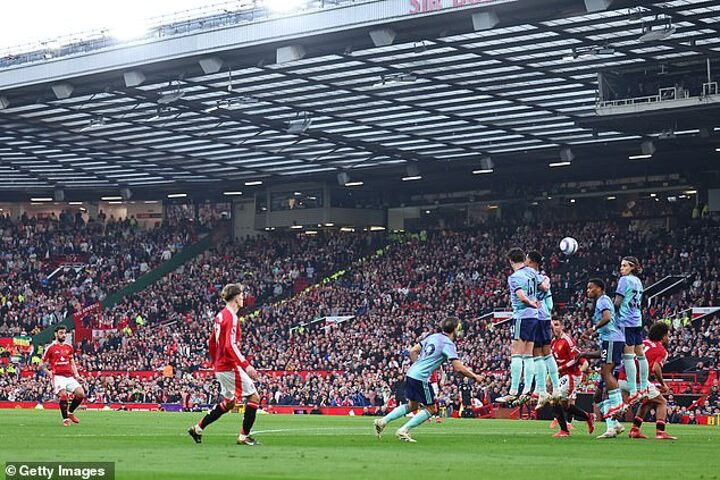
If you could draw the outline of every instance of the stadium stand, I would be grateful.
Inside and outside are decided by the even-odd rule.
[[[693,357],[702,376],[720,367],[716,317],[696,326],[680,316],[689,306],[717,305],[719,281],[711,252],[718,251],[719,223],[710,219],[679,222],[672,230],[634,228],[638,220],[617,219],[579,224],[563,222],[539,229],[527,223],[492,222],[462,230],[429,231],[419,235],[387,236],[391,243],[378,254],[357,261],[383,244],[378,235],[354,234],[327,237],[279,236],[261,241],[250,240],[238,245],[222,245],[193,260],[155,284],[104,313],[94,326],[116,326],[114,333],[78,344],[79,363],[88,372],[108,372],[89,381],[89,397],[105,402],[135,402],[164,403],[181,400],[195,405],[209,403],[218,392],[205,381],[207,321],[219,307],[216,291],[225,282],[241,276],[252,293],[257,314],[245,323],[243,334],[257,368],[290,373],[260,379],[266,405],[370,406],[381,409],[401,395],[402,376],[409,360],[402,351],[415,341],[433,330],[437,321],[447,315],[459,315],[466,324],[466,338],[459,343],[465,361],[476,370],[491,372],[484,385],[471,385],[447,376],[440,398],[449,408],[490,403],[506,391],[508,329],[481,318],[509,302],[503,278],[506,271],[504,252],[512,245],[534,246],[546,252],[547,268],[552,274],[557,312],[565,318],[572,334],[578,337],[588,323],[583,281],[597,274],[615,283],[619,251],[633,251],[644,261],[646,286],[670,274],[682,273],[688,276],[687,288],[659,298],[647,309],[648,319],[670,321],[674,326],[670,357]],[[49,399],[51,393],[43,383],[5,377],[0,399]],[[554,253],[556,240],[570,230],[584,243],[581,252],[569,261]],[[348,274],[303,292],[298,286],[315,282],[354,262]],[[698,415],[720,408],[715,392],[689,410]],[[697,381],[676,384],[675,393],[699,393]],[[344,315],[355,317],[338,325],[312,320]],[[138,313],[148,322],[139,328],[132,320]],[[687,418],[688,406],[677,406],[677,412]],[[156,372],[132,378],[126,372]],[[301,376],[294,371],[311,371]]]

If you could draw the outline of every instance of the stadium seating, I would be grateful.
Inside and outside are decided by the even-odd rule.
[[[258,369],[281,371],[343,372],[328,374],[265,376],[258,382],[266,404],[349,406],[353,405],[383,407],[397,395],[409,360],[403,350],[434,328],[439,318],[457,314],[465,323],[466,337],[458,343],[464,359],[473,369],[492,372],[482,386],[446,377],[440,399],[448,405],[477,398],[487,404],[506,391],[508,328],[477,319],[509,303],[505,285],[508,267],[503,253],[513,244],[540,249],[546,256],[546,268],[551,272],[556,305],[573,335],[578,336],[589,322],[583,283],[591,276],[600,276],[614,286],[620,255],[629,251],[643,260],[646,287],[669,274],[689,274],[689,286],[656,300],[646,311],[653,320],[667,319],[691,306],[717,305],[720,281],[711,253],[720,250],[720,228],[713,220],[693,221],[670,230],[628,228],[632,224],[618,219],[579,224],[570,222],[540,228],[524,222],[481,225],[471,229],[432,232],[395,238],[381,254],[368,257],[339,279],[302,293],[296,293],[297,278],[310,277],[302,286],[318,280],[379,248],[381,239],[364,234],[324,237],[276,237],[234,245],[221,245],[104,314],[101,322],[122,328],[100,339],[79,345],[79,362],[86,371],[173,371],[169,377],[159,374],[150,380],[115,374],[90,380],[89,396],[107,402],[164,402],[184,396],[205,404],[218,392],[201,372],[207,367],[206,345],[208,322],[220,306],[216,292],[225,282],[243,278],[259,312],[244,325],[243,342]],[[712,319],[699,326],[675,321],[670,356],[697,356],[704,371],[719,368],[718,319]],[[25,378],[19,381],[4,379],[0,384],[0,398],[50,399],[46,384]],[[557,240],[570,233],[581,241],[580,253],[571,259],[561,258],[556,251]],[[296,330],[298,325],[331,315],[347,315],[355,318],[339,325],[320,323]],[[720,409],[716,392],[692,412],[698,415]],[[124,329],[139,312],[148,322],[143,328]]]
[[[150,270],[198,237],[193,225],[187,222],[159,225],[149,230],[141,230],[134,219],[119,220],[101,217],[86,223],[80,215],[75,216],[64,213],[58,218],[31,218],[24,215],[18,219],[10,219],[7,215],[0,218],[0,336],[33,335],[43,328],[59,322],[78,305],[87,305],[99,300]]]

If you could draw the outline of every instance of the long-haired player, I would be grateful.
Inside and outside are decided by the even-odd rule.
[[[644,353],[642,317],[641,306],[644,290],[642,282],[637,275],[641,274],[643,270],[638,259],[633,256],[626,256],[621,260],[620,271],[621,276],[616,289],[614,303],[617,310],[617,324],[622,329],[625,336],[625,344],[623,358],[623,365],[627,373],[628,381],[629,396],[627,400],[628,404],[634,404],[646,397],[647,393],[649,373],[649,365]],[[636,379],[639,378],[639,387]]]
[[[243,287],[238,284],[227,284],[220,295],[226,304],[225,308],[215,316],[213,331],[209,340],[209,350],[214,366],[215,375],[221,387],[222,400],[196,425],[190,427],[187,432],[197,443],[201,443],[203,430],[233,408],[236,403],[247,399],[242,428],[236,444],[253,446],[259,443],[250,436],[259,406],[260,398],[253,381],[258,378],[258,374],[241,352],[240,346],[241,336],[240,322],[236,314],[244,305]]]

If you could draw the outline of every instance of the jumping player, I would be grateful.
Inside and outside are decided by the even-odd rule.
[[[75,362],[73,349],[71,345],[65,344],[67,331],[65,326],[59,325],[54,330],[55,341],[47,348],[39,366],[52,380],[54,394],[58,396],[60,409],[64,426],[69,426],[71,421],[77,424],[79,421],[74,412],[84,399],[85,393],[79,381],[81,379]],[[68,399],[72,394],[72,400],[68,408]]]
[[[509,394],[495,399],[499,403],[523,403],[528,400],[534,376],[534,368],[533,351],[538,319],[538,313],[539,303],[537,299],[538,283],[538,275],[536,271],[526,265],[526,254],[521,248],[513,248],[507,253],[507,258],[512,268],[513,272],[508,279],[511,302],[513,310],[513,319],[510,372],[511,376],[511,386]],[[524,389],[521,397],[518,397],[521,378],[524,369]]]
[[[620,271],[621,275],[616,291],[614,304],[617,309],[617,323],[621,328],[625,336],[625,345],[623,359],[623,363],[628,379],[629,396],[627,400],[628,404],[634,404],[646,397],[648,385],[649,365],[644,353],[641,304],[644,291],[643,284],[637,276],[643,271],[638,258],[631,256],[626,256],[621,260]],[[639,389],[637,382],[639,376]]]
[[[259,406],[260,398],[253,381],[257,379],[257,373],[240,351],[241,329],[237,313],[243,305],[244,299],[242,286],[238,284],[228,284],[222,289],[221,296],[227,306],[215,317],[213,330],[209,340],[209,350],[214,366],[215,375],[221,387],[222,400],[196,425],[189,427],[188,433],[196,443],[201,443],[203,430],[233,408],[237,402],[247,399],[242,429],[237,440],[238,445],[256,446],[258,442],[250,436]]]
[[[462,335],[462,326],[460,320],[455,317],[449,317],[440,323],[440,332],[429,336],[409,350],[410,357],[414,363],[407,372],[405,380],[405,393],[408,403],[397,407],[383,418],[375,420],[374,425],[376,436],[380,439],[382,433],[388,424],[412,412],[417,412],[423,406],[422,410],[396,431],[396,437],[400,440],[412,443],[417,442],[410,436],[410,430],[422,424],[438,411],[434,393],[429,383],[430,375],[446,361],[450,361],[455,372],[479,382],[483,379],[468,368],[459,359],[454,342]]]
[[[589,280],[587,286],[587,297],[595,301],[593,320],[593,326],[585,332],[585,336],[589,338],[598,332],[601,345],[600,355],[602,379],[607,390],[608,398],[601,406],[601,411],[603,418],[607,419],[623,412],[627,407],[623,401],[616,377],[614,375],[615,366],[621,362],[625,340],[623,333],[615,323],[614,307],[612,301],[605,293],[605,284],[603,280],[596,278]]]
[[[648,336],[644,341],[644,352],[653,374],[657,382],[657,386],[653,383],[648,383],[646,398],[634,419],[632,428],[629,434],[629,438],[642,439],[649,438],[640,432],[641,427],[647,414],[651,408],[656,408],[656,439],[665,440],[676,440],[665,431],[667,410],[667,402],[663,394],[669,391],[663,377],[662,368],[669,354],[665,348],[669,342],[669,328],[667,324],[658,321],[650,329]],[[622,390],[629,391],[629,384],[625,372],[621,370],[619,383]]]
[[[581,358],[581,353],[572,337],[563,331],[563,322],[558,319],[552,319],[553,338],[551,347],[553,356],[557,360],[560,374],[560,384],[559,391],[561,399],[560,405],[554,405],[555,416],[562,430],[553,436],[557,438],[570,436],[566,414],[570,414],[577,418],[586,422],[588,427],[588,433],[592,434],[595,428],[595,414],[586,412],[575,405],[577,394],[576,387],[581,384],[583,376],[581,366],[588,363]]]
[[[535,380],[535,393],[538,397],[537,410],[542,409],[544,405],[551,401],[556,403],[560,398],[559,377],[558,366],[551,351],[551,343],[553,337],[551,323],[551,314],[553,307],[553,301],[549,278],[543,272],[538,274],[538,286],[537,299],[539,303],[538,314],[538,321],[533,349]],[[543,258],[539,251],[530,251],[527,256],[527,265],[535,271],[540,272]],[[548,395],[546,378],[549,374],[552,386],[552,393]]]

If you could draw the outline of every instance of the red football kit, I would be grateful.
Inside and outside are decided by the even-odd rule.
[[[57,376],[70,377],[74,377],[74,373],[71,366],[71,362],[74,354],[72,346],[65,344],[60,344],[53,342],[46,350],[42,359],[43,363],[48,364],[52,373]]]
[[[551,345],[552,352],[557,362],[560,376],[568,375],[575,376],[581,376],[580,362],[577,356],[580,352],[574,340],[568,334],[564,333],[560,338],[553,338]]]
[[[250,364],[242,354],[240,350],[241,333],[240,322],[236,314],[226,308],[217,314],[215,318],[213,331],[209,340],[209,350],[212,360],[215,372],[225,372],[234,371],[238,366],[245,370]]]

